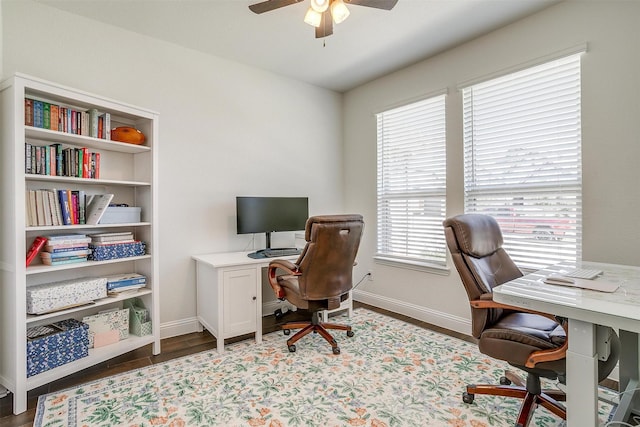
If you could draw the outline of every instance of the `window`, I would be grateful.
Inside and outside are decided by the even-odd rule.
[[[446,185],[445,94],[443,94],[377,114],[377,258],[422,265],[432,265],[444,267],[446,263],[446,246],[442,224],[445,217]]]
[[[489,214],[495,217],[500,225],[504,236],[505,248],[517,264],[524,268],[538,268],[564,260],[581,260],[581,180],[581,130],[580,53],[472,86],[463,89],[464,147],[465,177],[465,211]]]

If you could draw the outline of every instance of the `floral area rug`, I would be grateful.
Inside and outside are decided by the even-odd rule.
[[[518,399],[477,395],[472,405],[462,403],[461,395],[467,383],[497,383],[507,365],[481,355],[474,344],[428,330],[364,309],[356,309],[350,322],[356,335],[349,339],[344,332],[333,331],[342,353],[333,356],[330,346],[317,334],[308,335],[298,342],[296,353],[289,353],[282,332],[265,335],[259,346],[251,340],[229,345],[224,354],[208,351],[92,382],[39,397],[34,426],[134,426],[263,426],[272,427],[295,426],[348,426],[393,427],[448,426],[460,427],[513,426],[521,403]],[[535,412],[531,426],[563,426],[563,422],[540,406]],[[601,419],[606,419],[610,406],[601,404]],[[346,322],[346,317],[331,319]]]

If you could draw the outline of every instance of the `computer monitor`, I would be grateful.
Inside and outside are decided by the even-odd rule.
[[[308,216],[308,197],[263,197],[237,196],[236,201],[237,234],[266,233],[266,248],[271,248],[271,232],[278,232],[304,230]]]

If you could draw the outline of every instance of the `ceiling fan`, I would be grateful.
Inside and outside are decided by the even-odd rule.
[[[386,10],[391,10],[396,4],[398,0],[311,0],[311,4],[305,16],[304,21],[309,24],[315,27],[315,38],[321,38],[333,34],[333,23],[340,23],[344,21],[350,13],[345,4],[371,7]],[[268,0],[248,6],[250,10],[257,14],[263,13],[301,2],[302,0]]]

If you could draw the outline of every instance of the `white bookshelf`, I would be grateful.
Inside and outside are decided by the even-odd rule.
[[[111,358],[150,344],[154,355],[160,353],[157,183],[158,113],[22,74],[16,74],[0,84],[0,174],[2,186],[0,207],[0,384],[13,393],[14,414],[26,411],[28,391]],[[122,308],[124,300],[139,297],[150,312],[153,328],[152,335],[138,337],[133,335],[117,343],[89,351],[89,356],[27,378],[26,357],[26,328],[71,318],[79,319],[110,308]],[[142,207],[141,222],[123,224],[48,226],[27,226],[25,207],[25,191],[35,189],[65,189],[84,190],[87,194],[114,193],[114,202]],[[146,255],[107,261],[94,261],[56,266],[42,265],[38,256],[29,267],[25,267],[26,252],[37,235],[80,233],[89,234],[110,231],[130,231],[146,244]],[[38,316],[26,314],[26,291],[30,286],[73,278],[92,277],[131,272],[143,273],[147,278],[147,285],[136,293],[106,298],[87,305]],[[145,145],[135,145],[39,128],[25,125],[24,98],[33,98],[83,110],[94,108],[111,115],[111,127],[134,126],[146,135]],[[86,147],[100,153],[100,179],[27,174],[25,170],[25,146],[26,142],[42,146],[59,143],[68,148]]]

